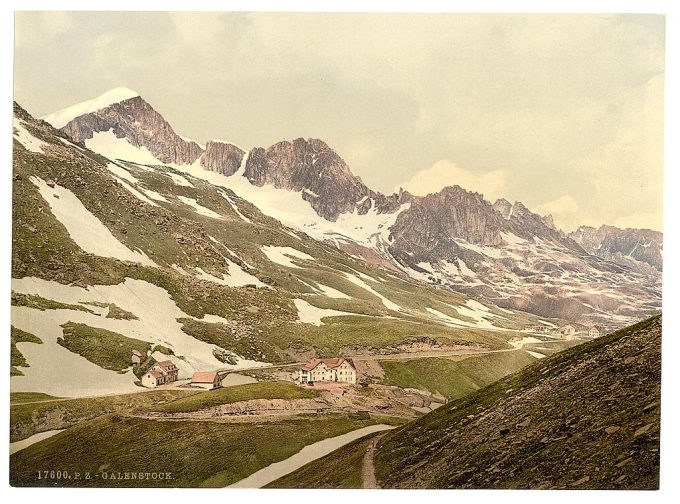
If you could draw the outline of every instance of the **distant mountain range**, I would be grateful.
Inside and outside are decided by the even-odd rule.
[[[661,308],[662,234],[654,231],[603,226],[598,229],[583,227],[568,235],[556,228],[550,216],[537,215],[520,203],[501,199],[492,204],[480,194],[454,185],[420,198],[403,191],[388,196],[372,190],[353,174],[341,156],[321,140],[301,138],[247,150],[226,141],[212,140],[204,144],[179,136],[161,114],[134,91],[121,88],[43,118],[75,142],[107,157],[147,165],[168,165],[196,176],[200,170],[214,172],[213,180],[217,180],[269,216],[355,256],[400,275],[483,299],[504,308],[528,311],[546,317],[558,317],[579,322],[619,326]]]

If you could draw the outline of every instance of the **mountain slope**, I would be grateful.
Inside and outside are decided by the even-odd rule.
[[[578,243],[589,253],[599,257],[647,274],[654,274],[662,271],[663,267],[662,250],[663,237],[662,233],[645,229],[621,229],[611,226],[604,225],[596,229],[592,227],[582,226],[568,236]]]
[[[473,394],[444,406],[436,411],[386,436],[378,443],[375,459],[378,482],[383,487],[418,488],[511,488],[658,489],[659,463],[660,368],[661,317],[657,316],[592,342],[583,344],[550,357]]]
[[[252,190],[260,191],[241,176],[228,177],[196,165],[181,171],[174,165],[151,165],[108,159],[66,138],[65,134],[34,118],[15,104],[13,178],[12,325],[43,340],[43,345],[20,341],[16,347],[30,365],[12,379],[12,391],[44,392],[59,396],[131,391],[141,368],[121,369],[121,360],[91,352],[81,345],[59,344],[67,328],[75,327],[95,340],[109,336],[133,348],[151,348],[148,362],[169,359],[177,364],[183,377],[196,370],[248,368],[321,356],[376,352],[415,337],[427,336],[444,344],[459,344],[492,349],[506,348],[518,329],[539,323],[535,315],[504,310],[379,269],[280,223],[219,182],[239,180]]]
[[[112,92],[85,104],[55,115],[63,133],[111,159],[122,159],[150,166],[164,164],[227,189],[256,206],[259,212],[368,262],[420,282],[434,284],[481,299],[489,300],[503,308],[529,311],[543,317],[558,317],[576,322],[617,328],[659,310],[661,299],[661,233],[649,238],[638,230],[622,231],[612,227],[604,244],[601,231],[566,234],[556,229],[551,217],[534,214],[520,202],[511,203],[502,199],[491,205],[482,195],[454,186],[420,198],[403,191],[387,196],[370,189],[353,173],[341,157],[322,140],[301,138],[277,143],[267,148],[255,147],[247,151],[228,142],[211,141],[205,146],[178,136],[160,114],[135,93]],[[117,103],[108,103],[117,97],[125,98]]]

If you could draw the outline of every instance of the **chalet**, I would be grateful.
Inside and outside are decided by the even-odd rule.
[[[156,362],[142,377],[142,385],[150,388],[176,381],[178,378],[178,368],[171,361],[167,360],[166,361]]]
[[[604,329],[603,327],[598,325],[594,325],[589,329],[589,333],[588,333],[591,338],[597,338],[603,335],[604,333]]]
[[[209,390],[221,387],[221,380],[218,372],[214,371],[208,372],[194,372],[191,381],[191,385]]]
[[[307,383],[321,381],[341,382],[355,384],[357,379],[357,373],[352,359],[335,358],[317,359],[312,359],[299,370],[299,379],[300,383]]]

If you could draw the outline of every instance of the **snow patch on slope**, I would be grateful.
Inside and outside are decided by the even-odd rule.
[[[355,315],[357,314],[328,309],[324,309],[318,308],[301,299],[294,299],[294,303],[297,310],[300,323],[306,323],[318,326],[321,326],[323,323],[321,319],[325,317]]]
[[[124,188],[139,200],[152,206],[160,206],[153,201],[152,201],[143,194],[138,191],[123,180],[114,175],[113,174],[113,178]]]
[[[351,297],[344,293],[338,290],[320,283],[317,283],[317,289],[325,295],[326,297],[338,299],[351,299]]]
[[[194,185],[185,178],[183,176],[176,174],[172,172],[165,173],[169,176],[176,185],[186,187],[195,187]]]
[[[148,189],[140,187],[140,190],[150,198],[157,201],[165,202],[169,202],[170,201],[161,194],[155,191]]]
[[[204,271],[200,268],[195,268],[199,273],[196,278],[231,287],[240,287],[248,285],[254,285],[258,287],[269,287],[256,277],[246,272],[238,265],[224,257],[225,260],[228,264],[228,274],[222,276],[222,278],[212,275]]]
[[[195,199],[182,196],[177,196],[181,201],[187,205],[192,207],[198,214],[209,217],[217,219],[222,219],[222,216],[210,209],[199,204]]]
[[[290,259],[295,258],[305,260],[315,260],[312,256],[291,247],[267,246],[262,246],[261,250],[267,257],[270,261],[283,266],[291,268],[302,268],[294,263]]]
[[[129,182],[134,184],[138,184],[139,180],[135,177],[127,170],[113,163],[107,163],[107,169],[118,177],[123,179]]]
[[[241,219],[247,223],[253,223],[250,219],[240,212],[239,208],[236,204],[228,195],[221,191],[219,191],[220,195],[227,200],[234,211]]]
[[[476,324],[454,318],[439,311],[435,309],[429,307],[425,309],[428,312],[447,324],[447,325],[457,327],[477,327]]]
[[[474,320],[474,323],[471,323],[454,319],[445,315],[443,316],[449,318],[459,325],[464,325],[468,327],[473,327],[485,329],[506,330],[502,328],[495,326],[491,320],[494,319],[505,319],[504,317],[494,314],[484,305],[472,299],[467,299],[465,305],[453,305],[446,303],[441,303],[456,311],[461,316]],[[434,314],[434,310],[428,308],[429,312]]]
[[[104,226],[98,218],[92,214],[70,190],[56,184],[52,187],[48,186],[46,182],[39,177],[31,176],[30,180],[38,189],[41,195],[49,205],[53,214],[66,228],[70,236],[77,245],[85,251],[103,257],[111,257],[124,261],[130,261],[149,266],[157,265],[141,251],[132,251],[115,238],[106,226]]]
[[[158,165],[163,164],[145,147],[136,147],[131,144],[124,138],[117,138],[111,129],[104,132],[97,132],[93,133],[93,138],[84,140],[86,147],[110,159],[119,159],[141,164]]]
[[[357,276],[345,272],[345,277],[351,282],[360,287],[366,290],[374,295],[379,298],[385,307],[391,310],[398,311],[403,311],[402,307],[393,302],[386,298],[381,294],[376,291],[370,286]]]
[[[18,120],[15,116],[13,123],[13,128],[17,130],[13,134],[14,138],[28,150],[35,153],[43,154],[43,147],[47,146],[48,144],[32,135],[24,126],[22,121]]]
[[[330,222],[319,216],[306,200],[302,200],[302,191],[297,192],[284,189],[278,189],[270,185],[259,187],[252,185],[244,175],[248,154],[243,157],[239,170],[228,178],[222,174],[204,169],[199,160],[190,165],[171,165],[176,169],[217,186],[230,189],[237,195],[253,204],[264,214],[274,218],[286,225],[304,232],[318,240],[350,240],[370,246],[378,239],[387,241],[390,229],[401,211],[409,208],[409,204],[402,205],[399,210],[393,213],[378,214],[374,208],[365,215],[360,215],[356,212],[341,214],[335,222]]]

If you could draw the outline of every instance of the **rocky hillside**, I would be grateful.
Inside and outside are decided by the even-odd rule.
[[[258,208],[264,214],[375,265],[391,270],[394,274],[491,301],[502,308],[529,311],[544,317],[558,317],[576,322],[620,327],[660,309],[661,293],[662,234],[658,233],[602,227],[598,230],[583,228],[568,236],[556,228],[551,217],[534,214],[521,203],[501,199],[492,204],[480,194],[455,186],[420,198],[403,191],[387,196],[368,188],[335,151],[320,139],[297,139],[247,151],[228,142],[211,141],[205,146],[177,135],[159,113],[134,92],[114,92],[46,118],[68,137],[111,159],[121,159],[148,166],[172,163],[174,167],[229,189]],[[199,173],[203,171],[215,172],[219,177]]]
[[[581,245],[588,253],[644,273],[654,275],[663,270],[663,233],[646,229],[621,229],[611,226],[604,225],[597,228],[582,226],[568,236]]]
[[[384,436],[378,443],[374,458],[378,484],[384,488],[498,488],[587,489],[657,489],[659,482],[661,343],[661,316],[656,316],[610,335],[551,356],[478,392],[448,404],[418,420]]]
[[[574,321],[618,327],[660,308],[661,278],[659,270],[638,267],[638,263],[627,265],[608,256],[595,255],[584,249],[580,243],[556,229],[551,219],[531,212],[522,203],[499,200],[492,205],[479,194],[454,186],[421,198],[413,198],[410,207],[400,213],[390,231],[389,255],[411,276],[478,297],[491,300],[501,307],[526,310],[544,316],[557,316]]]

